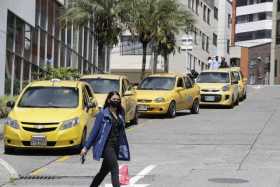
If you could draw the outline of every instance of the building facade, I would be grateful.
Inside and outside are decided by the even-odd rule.
[[[271,42],[272,24],[272,14],[273,0],[236,0],[236,18],[235,41],[235,45],[240,46],[248,47],[255,46]]]
[[[0,95],[16,95],[31,81],[40,78],[39,75],[45,71],[46,66],[57,67],[70,67],[79,70],[80,73],[87,74],[104,70],[104,64],[98,63],[100,55],[98,52],[96,43],[93,36],[93,26],[90,22],[87,27],[79,28],[74,28],[71,24],[64,27],[60,26],[59,18],[63,12],[63,8],[68,4],[62,0],[23,0],[19,1],[15,0],[2,0],[0,10],[1,14],[0,21],[1,30],[0,35]]]
[[[182,2],[187,8],[194,18],[195,22],[191,30],[188,34],[192,39],[192,45],[189,49],[170,57],[171,60],[169,69],[174,72],[184,73],[189,72],[193,69],[199,72],[207,68],[208,57],[218,56],[219,58],[224,57],[229,64],[229,53],[231,26],[231,2],[227,0],[217,0],[213,1],[207,0],[188,0]],[[178,37],[177,41],[181,41],[184,36],[182,35]]]

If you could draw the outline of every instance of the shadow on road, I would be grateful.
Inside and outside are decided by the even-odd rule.
[[[13,155],[30,156],[60,156],[71,155],[75,155],[80,153],[80,151],[68,149],[56,149],[58,150],[52,149],[33,149],[35,148],[31,149],[32,148],[28,149],[21,149],[13,150],[13,152],[5,153],[7,155]]]
[[[213,105],[209,106],[200,106],[200,109],[232,109],[230,107],[217,105]]]

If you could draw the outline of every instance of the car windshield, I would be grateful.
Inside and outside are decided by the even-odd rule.
[[[228,83],[230,82],[229,77],[229,73],[223,72],[202,72],[199,76],[197,80],[198,83]]]
[[[79,100],[78,99],[78,91],[76,88],[62,87],[29,87],[25,92],[21,98],[18,107],[24,107],[45,108],[76,108],[78,105]]]
[[[141,82],[139,88],[137,89],[144,90],[169,90],[173,89],[173,88],[175,84],[175,78],[165,77],[147,77]]]
[[[90,84],[94,92],[95,93],[99,93],[103,94],[104,93],[108,93],[112,91],[118,91],[119,93],[119,86],[120,88],[119,81],[120,80],[104,79],[82,79],[82,81],[84,81]]]

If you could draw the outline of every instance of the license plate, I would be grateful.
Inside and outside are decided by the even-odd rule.
[[[215,96],[205,96],[205,101],[215,101]]]
[[[31,146],[46,146],[47,145],[47,141],[45,136],[32,136],[31,143],[30,142]]]
[[[144,105],[138,105],[137,107],[138,111],[147,111],[148,110],[148,106]]]

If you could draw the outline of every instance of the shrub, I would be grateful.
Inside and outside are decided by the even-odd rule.
[[[6,107],[6,103],[11,100],[15,100],[14,101],[16,100],[16,96],[3,96],[1,97],[0,98],[0,118],[4,118],[8,116],[9,110],[9,109],[10,108]]]

